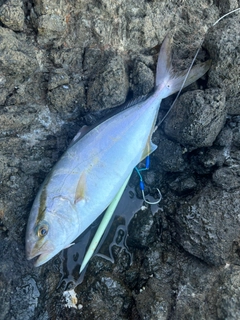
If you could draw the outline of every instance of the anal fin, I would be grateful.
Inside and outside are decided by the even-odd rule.
[[[80,139],[89,132],[91,128],[87,127],[89,126],[83,125],[82,127],[74,137],[69,145],[69,147],[67,148],[69,148],[79,141]]]

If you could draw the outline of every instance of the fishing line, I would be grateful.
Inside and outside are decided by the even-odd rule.
[[[167,117],[174,106],[180,95],[183,89],[188,78],[190,72],[202,46],[205,38],[203,38],[195,54],[189,67],[185,77],[179,90],[171,106],[165,115],[161,120],[156,126],[154,131],[156,131],[161,124]],[[134,168],[138,174],[140,181],[140,187],[144,201],[149,204],[156,204],[160,202],[162,198],[162,195],[159,189],[157,187],[157,190],[159,194],[159,199],[155,202],[150,202],[146,199],[144,190],[145,190],[144,182],[141,173],[141,171],[148,170],[150,165],[150,157],[148,156],[147,155],[145,168],[140,169],[136,167]],[[223,19],[229,15],[240,10],[240,8],[237,8],[227,13],[222,16],[216,21],[215,21],[209,29],[213,27]]]
[[[182,84],[179,91],[178,92],[176,97],[173,102],[171,106],[165,115],[161,120],[156,126],[155,131],[167,117],[175,104],[181,93],[183,89],[188,77],[191,70],[201,48],[203,44],[205,38],[203,38],[198,48],[190,65],[187,72]],[[240,8],[237,8],[227,13],[222,16],[216,21],[213,23],[211,27],[210,26],[206,33],[207,35],[208,30],[212,27],[213,27],[223,19],[227,16],[231,14],[240,10]]]
[[[122,187],[117,194],[108,208],[105,214],[100,226],[97,231],[94,237],[95,240],[90,245],[82,264],[80,271],[80,273],[85,269],[88,262],[96,248],[97,245],[110,219],[121,197],[127,183],[130,177],[129,176]],[[157,188],[159,195],[159,199],[153,202],[148,201],[145,196],[145,187],[141,172],[149,169],[150,165],[150,156],[148,155],[145,161],[145,167],[140,169],[136,167],[134,168],[139,176],[140,183],[140,187],[142,194],[143,199],[146,203],[151,204],[157,204],[162,200],[162,195],[159,189]],[[164,121],[175,104],[185,84],[191,70],[199,52],[204,40],[204,38],[197,50],[188,70],[185,77],[180,89],[174,101],[168,111],[160,122],[155,129],[156,130],[160,124]],[[217,20],[212,26],[215,26],[217,23],[230,14],[240,10],[240,8],[238,8],[224,15]]]

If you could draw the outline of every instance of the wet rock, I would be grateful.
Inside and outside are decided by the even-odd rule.
[[[230,98],[226,101],[226,105],[228,114],[233,115],[239,115],[240,113],[240,99],[238,94],[236,97]]]
[[[34,316],[34,312],[38,304],[38,300],[40,295],[40,293],[37,287],[36,282],[34,279],[29,276],[26,276],[26,277],[22,279],[22,283],[21,287],[17,287],[16,290],[15,295],[13,295],[11,303],[12,307],[12,314],[18,314],[16,318],[20,320],[25,319],[30,319]],[[19,312],[18,305],[19,303],[23,304],[23,299],[24,301],[25,308],[20,311]]]
[[[23,257],[21,252],[24,247],[16,241],[10,240],[13,230],[9,230],[8,235],[1,236],[1,243],[0,247],[1,253],[1,260],[0,265],[1,271],[0,280],[1,284],[0,291],[0,298],[1,302],[0,309],[1,312],[0,319],[8,319],[15,318],[20,320],[23,319],[31,319],[34,315],[40,294],[36,281],[30,275],[26,274],[26,270],[29,270],[24,261],[21,261]],[[16,260],[19,261],[16,267]],[[14,291],[10,289],[14,287]],[[25,306],[22,308],[18,306]]]
[[[25,17],[23,9],[23,4],[21,0],[9,0],[3,4],[0,8],[0,21],[6,26],[14,31],[22,31],[24,26],[24,21]]]
[[[191,157],[191,164],[195,171],[199,174],[208,174],[213,172],[216,168],[220,167],[228,161],[229,157],[230,150],[229,147],[228,148],[224,148],[218,149],[219,148],[205,149],[201,149],[194,153],[194,156]]]
[[[233,168],[228,168],[224,167],[219,169],[214,172],[213,176],[213,180],[217,186],[218,186],[228,191],[235,190],[233,189],[238,189],[240,186],[240,167],[235,165]]]
[[[165,320],[169,319],[170,311],[170,300],[169,291],[166,291],[166,285],[163,289],[161,282],[153,277],[148,280],[147,285],[140,289],[140,293],[136,297],[136,306],[139,313],[141,319],[161,319]]]
[[[223,147],[227,147],[229,149],[231,145],[233,137],[233,133],[231,129],[228,127],[224,127],[221,131],[217,137],[217,138],[214,144],[217,146]]]
[[[182,95],[174,107],[165,123],[164,130],[168,136],[184,145],[189,147],[190,150],[201,147],[211,146],[222,128],[224,124],[226,117],[225,95],[224,92],[218,89],[207,89],[205,92],[199,91],[188,92]]]
[[[240,218],[239,214],[240,204],[238,200],[239,196],[239,191],[238,189],[230,193],[220,188],[214,188],[208,185],[189,201],[180,205],[176,212],[176,225],[177,239],[186,251],[210,264],[217,265],[226,263],[231,256],[231,248],[235,239],[238,237],[238,230],[240,223]],[[235,180],[231,180],[234,185],[235,187]]]
[[[92,289],[88,299],[89,299],[89,305],[91,309],[92,317],[102,319],[116,319],[116,314],[122,319],[127,319],[126,315],[127,315],[129,311],[129,307],[131,306],[132,299],[128,297],[128,289],[120,282],[110,275],[107,274],[95,280],[97,281],[92,285]]]
[[[186,165],[183,158],[183,150],[180,144],[171,140],[167,139],[165,136],[161,135],[159,141],[158,147],[156,151],[155,150],[155,154],[158,158],[162,169],[169,172],[179,172],[183,171],[186,167]]]
[[[143,206],[143,209],[135,214],[135,216],[132,220],[129,226],[129,232],[130,236],[128,240],[128,244],[135,247],[147,246],[151,243],[154,242],[157,226],[153,215],[151,211],[146,207],[145,209]]]
[[[240,271],[238,266],[235,266],[227,265],[224,274],[223,284],[221,285],[219,289],[220,289],[219,297],[216,304],[217,308],[217,313],[218,319],[224,319],[228,320],[232,319],[236,319],[240,317],[240,311],[238,305],[239,305]]]
[[[236,117],[233,122],[232,125],[234,126],[233,130],[232,128],[233,136],[232,142],[234,147],[239,148],[240,146],[240,118],[238,117]]]
[[[182,195],[190,193],[197,187],[197,183],[195,178],[193,177],[195,176],[188,175],[184,173],[179,175],[176,178],[172,179],[168,182],[169,186],[173,191],[177,192],[177,194]]]
[[[216,311],[216,304],[217,296],[219,288],[219,278],[220,270],[217,268],[210,268],[200,261],[199,260],[189,259],[186,258],[189,262],[183,265],[180,261],[181,267],[181,271],[184,276],[177,284],[176,293],[176,308],[173,313],[172,319],[176,320],[178,319],[182,320],[190,317],[194,314],[196,318],[207,320],[208,318],[213,320],[217,318]],[[209,302],[207,304],[205,299]]]

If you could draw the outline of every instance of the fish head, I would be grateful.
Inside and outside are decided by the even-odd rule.
[[[73,240],[77,239],[79,222],[79,221],[75,219],[79,219],[75,208],[69,200],[62,197],[55,197],[51,202],[51,206],[46,206],[43,211],[38,204],[37,198],[32,208],[29,218],[26,233],[26,255],[28,260],[38,257],[34,264],[37,267],[47,262],[62,250],[70,246]]]

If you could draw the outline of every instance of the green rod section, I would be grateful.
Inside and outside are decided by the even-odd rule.
[[[108,207],[98,228],[84,257],[82,264],[80,268],[80,273],[81,273],[88,263],[92,256],[96,248],[99,243],[102,236],[105,231],[110,220],[119,202],[124,191],[129,180],[131,175],[129,175],[129,176],[124,183]]]

